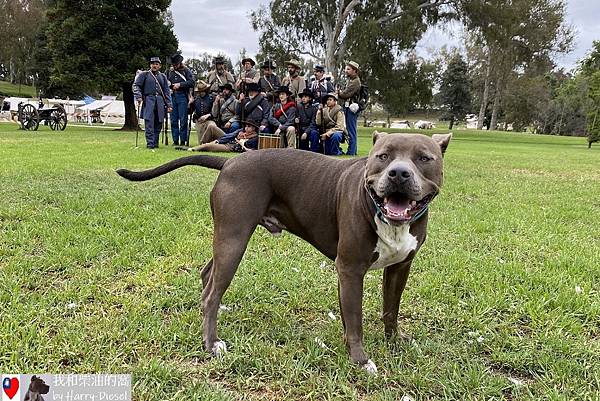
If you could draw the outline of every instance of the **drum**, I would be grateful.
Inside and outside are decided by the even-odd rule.
[[[281,139],[279,135],[275,135],[266,133],[260,133],[259,136],[258,149],[280,148]]]

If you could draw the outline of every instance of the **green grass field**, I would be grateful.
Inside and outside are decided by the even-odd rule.
[[[133,149],[135,133],[69,127],[63,132],[53,132],[43,125],[37,133],[18,131],[15,124],[0,125],[0,371],[18,373],[133,373],[135,400],[401,400],[517,400],[600,400],[600,145],[588,150],[586,139],[501,133],[456,132],[446,155],[445,186],[431,207],[429,237],[414,264],[401,305],[402,328],[413,336],[412,342],[385,342],[380,317],[382,271],[369,272],[365,284],[364,316],[366,348],[380,372],[372,378],[349,362],[343,343],[333,263],[291,234],[272,239],[263,228],[257,229],[234,281],[224,297],[219,329],[231,352],[221,359],[209,359],[202,348],[199,272],[211,255],[212,224],[208,196],[218,172],[190,166],[146,183],[128,183],[113,172],[118,167],[145,169],[184,155],[172,149]],[[365,156],[370,148],[370,130],[361,130],[359,151]]]
[[[0,80],[0,97],[6,96],[7,97],[13,96],[14,97],[36,97],[35,90],[33,86],[23,85],[19,86],[18,84],[12,84],[8,82]]]

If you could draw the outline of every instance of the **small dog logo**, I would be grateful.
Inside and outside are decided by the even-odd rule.
[[[31,379],[31,384],[30,382],[29,388],[25,396],[24,401],[45,401],[41,394],[47,394],[50,388],[44,381],[44,380],[34,375]]]

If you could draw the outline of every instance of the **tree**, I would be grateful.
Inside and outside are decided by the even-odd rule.
[[[581,75],[587,84],[587,95],[588,101],[586,109],[587,117],[588,147],[594,142],[600,141],[600,41],[594,41],[592,49],[589,55],[580,62]]]
[[[410,52],[430,25],[453,16],[448,6],[452,0],[309,0],[302,2],[291,0],[272,0],[267,7],[262,7],[251,13],[251,24],[259,34],[260,54],[281,64],[292,54],[309,58],[325,65],[338,85],[343,85],[340,75],[346,61],[353,60],[361,65],[360,80],[368,85],[375,101],[380,101],[389,112],[404,111],[414,107],[413,99],[419,98],[418,104],[428,104],[432,99],[431,89],[433,85],[429,64],[416,60]]]
[[[470,85],[470,79],[468,75],[468,65],[463,59],[461,55],[457,53],[453,56],[448,65],[441,78],[440,91],[438,95],[440,104],[446,108],[447,115],[450,119],[449,129],[452,129],[455,119],[461,120],[465,118],[466,113],[470,111],[471,104]]]
[[[522,67],[535,58],[568,51],[573,43],[573,32],[565,23],[566,4],[564,0],[498,0],[493,2],[486,0],[457,0],[457,8],[472,36],[472,40],[479,46],[484,48],[483,58],[480,62],[485,71],[478,126],[480,130],[488,106],[489,96],[493,94],[493,101],[491,121],[491,129],[495,129],[502,98],[512,71]]]
[[[134,0],[125,2],[118,0],[96,0],[92,2],[85,2],[84,6],[70,0],[52,0],[49,6],[47,15],[48,21],[46,32],[48,55],[50,66],[49,80],[43,84],[45,95],[80,96],[83,92],[99,93],[103,92],[113,93],[122,91],[125,104],[125,123],[123,129],[135,129],[138,123],[133,99],[132,84],[136,69],[147,68],[149,56],[160,55],[166,68],[168,56],[177,50],[177,40],[173,32],[173,22],[169,10],[171,0]]]
[[[309,0],[302,2],[291,0],[272,0],[267,7],[262,7],[252,12],[250,17],[253,29],[260,32],[259,42],[262,54],[278,60],[290,54],[311,57],[322,62],[337,80],[340,71],[349,55],[356,56],[360,53],[364,54],[363,61],[369,61],[375,52],[385,53],[384,57],[388,55],[398,55],[400,51],[412,48],[430,24],[435,22],[444,15],[440,8],[451,1],[435,0],[370,0],[366,1],[354,0]]]
[[[0,36],[2,39],[0,42],[0,62],[6,71],[7,79],[12,83],[35,83],[31,74],[31,70],[32,56],[38,31],[36,28],[43,24],[45,10],[45,6],[43,0],[0,0]]]

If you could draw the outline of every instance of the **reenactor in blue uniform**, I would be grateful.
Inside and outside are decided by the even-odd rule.
[[[136,78],[133,85],[133,90],[135,99],[138,105],[143,102],[142,113],[145,123],[145,132],[147,147],[151,149],[158,148],[159,144],[159,138],[162,125],[167,113],[172,111],[172,103],[166,75],[160,72],[161,62],[158,56],[150,58],[150,70],[141,72]]]
[[[315,101],[324,103],[325,101],[324,97],[326,94],[334,92],[335,88],[329,77],[325,77],[325,67],[321,65],[315,65],[313,70],[315,79],[311,81],[310,90],[312,91]]]
[[[171,125],[173,145],[185,144],[188,143],[188,106],[193,100],[192,92],[194,87],[195,81],[194,77],[190,69],[183,64],[183,56],[177,54],[171,57],[172,66],[169,70],[167,77],[171,85],[172,92],[173,108],[171,116]]]

